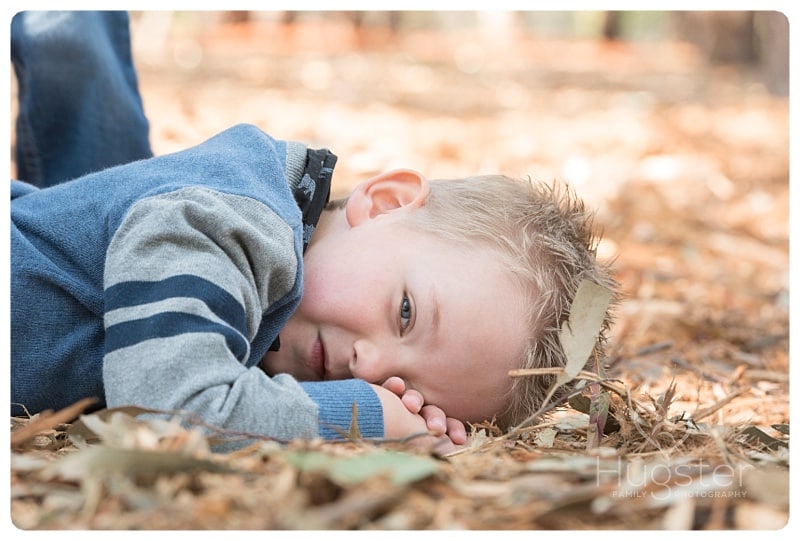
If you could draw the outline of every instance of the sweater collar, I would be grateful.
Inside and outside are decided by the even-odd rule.
[[[333,169],[338,158],[327,149],[306,149],[304,164],[296,158],[298,154],[290,151],[287,155],[287,181],[302,214],[303,232],[303,252],[305,252],[323,210],[329,200]],[[280,339],[277,335],[269,349],[273,351],[278,351],[280,347]],[[289,156],[295,156],[290,162]],[[300,165],[302,165],[302,175],[300,171]]]
[[[330,198],[332,175],[338,157],[326,149],[307,149],[303,173],[293,192],[294,197],[302,213],[303,231],[303,251],[305,252],[323,210]]]

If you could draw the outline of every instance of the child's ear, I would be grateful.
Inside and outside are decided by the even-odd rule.
[[[346,206],[346,214],[348,223],[353,226],[371,218],[402,208],[413,208],[421,206],[427,198],[429,191],[429,185],[427,179],[416,171],[402,169],[386,172],[361,183],[353,191],[348,198]]]

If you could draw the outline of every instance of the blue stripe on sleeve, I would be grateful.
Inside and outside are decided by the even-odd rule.
[[[105,346],[105,354],[155,338],[166,338],[188,333],[215,333],[223,335],[230,350],[240,362],[244,362],[248,353],[249,342],[240,334],[229,327],[194,314],[178,312],[164,312],[149,317],[115,324],[106,329]]]
[[[105,308],[106,312],[116,309],[145,304],[177,297],[185,297],[198,299],[205,303],[212,312],[240,332],[246,334],[246,316],[245,309],[238,300],[225,290],[212,282],[195,275],[178,275],[158,281],[128,281],[119,283],[108,288],[105,292]]]

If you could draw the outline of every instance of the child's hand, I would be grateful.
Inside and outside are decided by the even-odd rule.
[[[444,411],[435,405],[425,404],[423,395],[414,389],[406,389],[405,382],[399,377],[394,376],[386,380],[382,386],[391,391],[400,398],[404,406],[412,413],[419,414],[426,422],[427,429],[437,435],[446,435],[454,445],[463,445],[466,441],[466,430],[464,424],[458,419],[447,417]]]
[[[399,439],[416,436],[408,442],[414,446],[433,450],[437,454],[444,455],[458,449],[452,441],[446,434],[436,435],[429,430],[427,421],[421,414],[410,412],[399,396],[392,391],[382,386],[371,384],[381,402],[384,420],[384,436],[389,439]]]

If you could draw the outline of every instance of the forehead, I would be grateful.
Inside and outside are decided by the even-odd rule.
[[[408,264],[410,283],[417,286],[429,297],[435,297],[443,326],[458,336],[466,328],[482,337],[489,332],[497,338],[493,341],[517,342],[512,349],[519,350],[528,332],[527,313],[528,300],[525,289],[513,273],[509,270],[505,260],[496,250],[480,245],[467,246],[442,240],[428,235],[423,235],[415,241],[415,249]],[[519,340],[506,340],[520,336]]]
[[[497,250],[478,244],[467,246],[460,243],[448,242],[426,234],[414,240],[415,247],[409,267],[412,278],[428,285],[440,298],[445,305],[462,308],[457,315],[465,321],[474,320],[485,323],[485,317],[491,314],[502,315],[501,321],[526,319],[524,315],[527,303],[525,289],[516,277],[508,268],[506,261]]]

